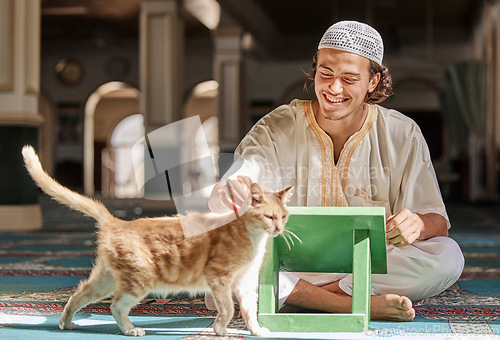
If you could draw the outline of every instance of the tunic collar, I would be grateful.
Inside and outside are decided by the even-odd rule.
[[[330,137],[325,131],[321,129],[316,120],[312,105],[313,101],[303,101],[303,107],[309,127],[312,131],[315,137],[316,143],[320,150],[322,167],[321,189],[322,203],[323,206],[347,206],[347,202],[344,191],[348,181],[348,170],[353,153],[369,131],[376,120],[378,115],[378,111],[375,105],[367,104],[367,116],[360,130],[352,135],[346,142],[340,154],[336,165],[334,161],[334,146]]]

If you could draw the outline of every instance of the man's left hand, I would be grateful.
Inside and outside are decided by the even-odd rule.
[[[398,213],[389,217],[386,222],[386,238],[389,244],[399,247],[406,246],[411,244],[420,237],[420,235],[424,227],[424,223],[419,215],[407,209],[403,209]]]

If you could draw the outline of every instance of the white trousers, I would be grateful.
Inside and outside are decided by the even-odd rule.
[[[436,237],[423,241],[416,241],[412,244],[404,247],[387,246],[387,274],[371,274],[371,295],[395,294],[407,297],[415,302],[441,293],[455,283],[461,275],[464,265],[464,257],[458,244],[452,239],[448,237]],[[280,309],[285,303],[297,282],[301,279],[319,286],[339,281],[339,287],[346,293],[352,296],[352,274],[324,273],[299,273],[281,272],[279,276],[279,297]]]

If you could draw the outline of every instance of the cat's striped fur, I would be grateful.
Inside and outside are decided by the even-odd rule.
[[[34,149],[30,146],[25,146],[22,152],[26,166],[31,176],[40,188],[57,201],[96,219],[98,228],[97,255],[94,267],[89,278],[81,282],[77,290],[67,303],[59,323],[60,329],[72,329],[76,326],[72,321],[74,314],[87,304],[96,302],[108,296],[113,296],[111,307],[112,313],[119,327],[125,335],[140,336],[145,334],[143,329],[135,327],[128,318],[129,310],[149,293],[165,295],[182,291],[193,294],[209,292],[214,296],[218,311],[213,327],[216,334],[225,335],[227,326],[234,313],[232,294],[238,298],[242,314],[252,335],[265,335],[268,331],[258,325],[256,313],[258,272],[263,258],[268,237],[281,234],[288,217],[285,204],[289,188],[275,193],[264,193],[257,184],[251,184],[252,202],[247,212],[219,228],[189,237],[184,235],[179,216],[155,218],[143,218],[130,221],[121,220],[113,216],[102,203],[74,192],[56,182],[42,168]],[[182,217],[184,223],[203,223],[204,219],[218,218],[210,213],[192,213]]]

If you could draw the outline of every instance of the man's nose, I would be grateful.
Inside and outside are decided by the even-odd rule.
[[[330,84],[329,86],[332,93],[337,94],[342,92],[343,88],[341,81],[339,78],[334,78]]]

